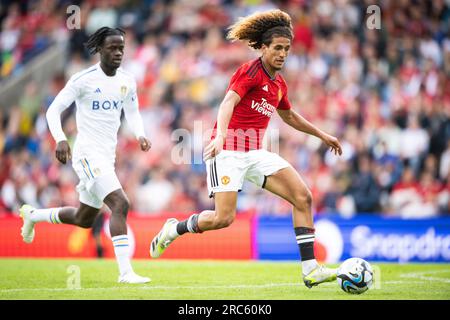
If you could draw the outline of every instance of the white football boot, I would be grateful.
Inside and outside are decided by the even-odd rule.
[[[173,225],[178,223],[178,220],[174,218],[170,218],[172,219],[168,219],[160,231],[153,239],[151,243],[150,250],[150,254],[152,258],[156,258],[160,257],[165,250],[166,250],[170,243],[172,243],[175,238],[170,237],[169,232],[170,229]]]
[[[330,282],[336,280],[337,276],[337,269],[328,268],[322,265],[320,265],[302,278],[305,284],[308,288],[312,288],[312,287],[325,282]]]
[[[25,243],[32,243],[34,239],[35,233],[34,227],[35,223],[35,222],[31,221],[31,215],[34,210],[36,209],[31,206],[26,204],[25,204],[20,208],[19,213],[23,220],[23,225],[21,229],[21,234]]]
[[[135,272],[131,271],[124,275],[120,275],[118,279],[118,283],[141,284],[151,282],[150,278],[137,275]]]

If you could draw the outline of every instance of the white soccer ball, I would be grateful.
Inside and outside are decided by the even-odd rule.
[[[337,271],[337,281],[340,288],[344,291],[351,294],[360,294],[365,292],[372,286],[373,282],[373,270],[370,264],[366,261],[360,258],[351,258],[344,261],[339,267]]]

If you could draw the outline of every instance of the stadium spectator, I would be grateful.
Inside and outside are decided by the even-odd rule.
[[[137,200],[138,202],[137,207],[140,212],[157,212],[164,211],[168,206],[175,194],[175,189],[173,185],[167,178],[167,173],[160,168],[153,168],[151,175],[147,182],[140,186],[137,190]]]
[[[352,196],[358,213],[366,213],[379,212],[380,189],[376,180],[372,172],[373,165],[370,156],[366,154],[362,154],[357,157],[356,169],[352,179],[352,182],[347,193]]]
[[[56,1],[36,1],[24,0],[19,2],[15,1],[5,3],[0,8],[6,11],[6,15],[0,14],[0,81],[12,75],[16,75],[20,73],[28,62],[48,48],[52,44],[59,41],[64,19],[58,10],[58,5]]]
[[[441,157],[440,159],[439,178],[443,181],[445,181],[449,175],[450,171],[450,138],[447,142],[447,147],[445,151],[446,152],[443,152]]]
[[[408,120],[408,124],[406,129],[402,131],[400,143],[400,154],[403,160],[407,161],[413,169],[415,174],[418,174],[419,169],[421,162],[424,158],[426,152],[427,152],[429,144],[429,137],[427,133],[424,129],[420,127],[417,116],[410,116]]]

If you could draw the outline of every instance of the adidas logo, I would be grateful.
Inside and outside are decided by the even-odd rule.
[[[101,93],[101,91],[98,87],[95,91],[95,93]]]
[[[262,91],[263,90],[267,92],[268,92],[268,86],[266,83],[266,85],[262,87]]]

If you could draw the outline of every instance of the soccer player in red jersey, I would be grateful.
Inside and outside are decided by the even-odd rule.
[[[337,154],[342,155],[342,149],[338,139],[320,130],[292,109],[288,97],[285,79],[278,73],[282,68],[288,55],[293,37],[290,15],[279,10],[272,10],[261,13],[256,13],[242,19],[230,27],[228,38],[232,40],[248,41],[250,47],[261,50],[262,56],[241,66],[232,77],[224,98],[220,106],[211,142],[204,150],[204,158],[206,163],[208,188],[215,201],[215,210],[194,214],[184,221],[169,218],[151,244],[150,253],[153,258],[159,257],[173,240],[187,232],[196,233],[228,227],[233,222],[236,213],[237,195],[246,179],[292,203],[293,208],[293,223],[302,262],[303,281],[309,289],[319,283],[336,280],[336,271],[318,264],[315,258],[313,249],[315,236],[311,206],[312,198],[310,191],[294,168],[277,154],[262,149],[262,140],[270,119],[276,110],[285,123],[298,130],[318,137]]]

